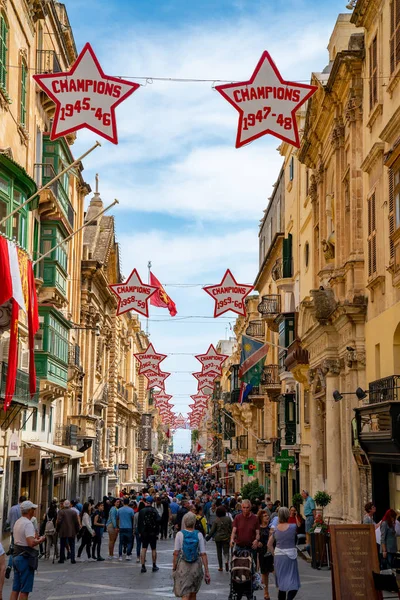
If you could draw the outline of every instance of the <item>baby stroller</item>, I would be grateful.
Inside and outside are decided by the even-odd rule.
[[[250,549],[243,549],[237,548],[232,552],[231,565],[231,570],[230,589],[229,600],[241,600],[244,596],[249,600],[256,600],[254,595],[253,580],[255,569],[252,552]]]

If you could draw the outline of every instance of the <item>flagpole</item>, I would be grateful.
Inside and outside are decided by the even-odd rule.
[[[240,427],[242,427],[247,433],[251,435],[255,438],[257,442],[260,441],[265,443],[267,441],[262,439],[257,436],[250,430],[246,428],[243,424],[236,421],[232,415],[223,409],[221,407],[221,412],[228,416],[234,423]],[[270,443],[269,439],[267,443]]]
[[[0,227],[9,219],[21,209],[32,201],[32,199],[39,195],[42,191],[48,188],[55,182],[60,179],[60,177],[74,167],[80,162],[89,154],[95,149],[99,146],[101,146],[100,142],[97,141],[92,147],[69,165],[66,167],[51,180],[46,184],[39,189],[23,203],[14,210],[9,214],[4,217],[0,222]]]
[[[66,238],[54,246],[49,251],[42,255],[35,261],[31,264],[34,266],[37,264],[59,247],[72,239],[77,233],[90,224],[116,204],[119,204],[119,202],[116,198],[112,203],[100,212],[96,214],[93,218],[86,222]]]
[[[148,266],[147,264],[148,270],[148,283],[150,286],[150,274],[152,265],[151,261],[148,261]],[[148,337],[149,333],[149,317],[147,317],[146,322],[146,334]]]

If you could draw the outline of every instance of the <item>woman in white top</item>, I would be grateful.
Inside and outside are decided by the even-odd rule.
[[[5,551],[1,543],[0,544],[0,600],[2,600],[3,597],[2,592],[4,584],[5,579],[6,563],[6,558]]]
[[[173,567],[174,589],[175,596],[187,600],[196,600],[196,596],[201,586],[203,575],[203,566],[204,568],[204,579],[207,585],[210,583],[210,579],[207,555],[205,549],[204,537],[195,529],[196,519],[196,515],[191,512],[189,512],[184,515],[182,522],[181,531],[176,534],[173,561]]]
[[[85,559],[81,559],[81,555],[86,546],[86,550],[88,561],[95,561],[96,559],[91,557],[91,550],[92,540],[95,535],[92,525],[90,514],[92,509],[91,505],[86,502],[83,506],[81,516],[82,525],[81,534],[81,544],[77,556],[78,560],[84,562]]]

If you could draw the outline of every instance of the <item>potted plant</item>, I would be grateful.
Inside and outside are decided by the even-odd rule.
[[[292,503],[295,507],[298,513],[299,511],[300,513],[300,507],[303,503],[303,498],[301,494],[299,493],[295,493],[292,498]]]
[[[327,493],[323,491],[317,491],[314,497],[314,500],[316,504],[320,509],[320,514],[323,515],[323,509],[331,503],[332,497]]]

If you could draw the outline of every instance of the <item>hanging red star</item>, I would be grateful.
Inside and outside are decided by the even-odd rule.
[[[247,81],[236,83],[219,85],[214,88],[239,112],[239,119],[236,146],[238,148],[266,134],[270,134],[296,147],[300,147],[300,142],[296,117],[296,112],[317,90],[316,86],[287,81],[283,80],[269,53],[265,51],[262,55],[251,78]]]
[[[134,355],[140,364],[139,374],[146,374],[147,372],[151,372],[156,373],[160,371],[159,364],[168,356],[156,352],[151,342],[144,353],[138,353],[134,354]]]
[[[161,371],[158,373],[148,373],[145,375],[148,380],[148,382],[147,389],[151,389],[156,387],[162,389],[160,390],[165,390],[165,381],[170,375],[170,373],[162,372]]]
[[[218,317],[226,312],[231,311],[243,316],[245,316],[246,312],[244,300],[255,287],[237,283],[230,270],[228,268],[220,284],[208,286],[202,288],[215,300],[214,317]]]
[[[117,316],[132,310],[146,317],[149,317],[148,308],[148,300],[158,289],[143,283],[136,269],[134,269],[125,283],[110,284],[110,287],[113,292],[119,299],[117,310]]]
[[[222,373],[222,366],[225,361],[228,357],[228,355],[219,354],[216,350],[214,346],[211,344],[206,354],[198,355],[194,357],[199,360],[202,365],[202,372],[205,373],[212,371],[221,375]]]
[[[206,373],[199,372],[197,373],[193,373],[193,376],[197,379],[198,383],[198,392],[203,391],[204,394],[212,394],[214,387],[214,382],[218,375],[218,374],[214,372],[210,372]]]
[[[87,128],[115,144],[118,143],[115,108],[141,86],[137,83],[105,75],[95,54],[90,44],[87,42],[69,72],[32,75],[36,82],[56,104],[56,109],[50,138],[53,140],[83,128]]]

